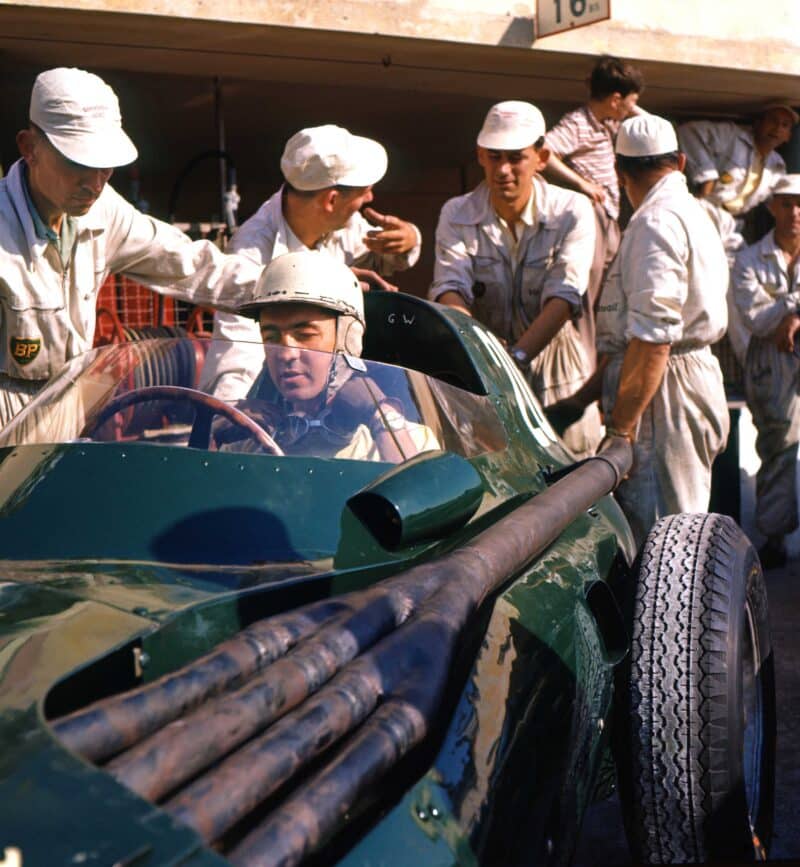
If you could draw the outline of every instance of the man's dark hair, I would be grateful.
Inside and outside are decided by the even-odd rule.
[[[632,93],[640,94],[644,88],[644,80],[641,72],[631,64],[613,56],[603,54],[596,63],[588,80],[591,98],[601,100],[615,93],[625,97]]]
[[[678,150],[664,154],[636,157],[616,154],[616,163],[618,171],[624,172],[635,179],[652,171],[667,168],[679,169],[680,162]]]
[[[46,133],[36,124],[33,121],[29,120],[29,129],[39,138],[43,140],[48,143],[52,144],[49,139]]]

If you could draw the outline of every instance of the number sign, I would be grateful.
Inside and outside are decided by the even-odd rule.
[[[537,0],[537,39],[542,37],[610,18],[610,0]]]

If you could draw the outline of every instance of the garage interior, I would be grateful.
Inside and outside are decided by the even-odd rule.
[[[395,280],[406,291],[423,295],[431,278],[433,233],[442,202],[473,187],[481,177],[474,158],[474,140],[488,106],[503,99],[526,99],[540,105],[549,123],[585,98],[584,80],[592,64],[592,56],[502,45],[496,47],[319,30],[216,22],[119,13],[60,10],[0,5],[0,67],[5,85],[0,94],[0,162],[6,169],[16,158],[15,132],[25,123],[31,84],[40,70],[59,65],[79,66],[101,74],[119,94],[125,127],[140,151],[136,165],[116,171],[112,184],[128,199],[147,202],[151,214],[183,223],[220,220],[220,160],[203,158],[187,174],[171,216],[169,203],[179,177],[193,159],[219,147],[218,113],[222,120],[225,148],[234,163],[240,196],[239,223],[250,216],[280,184],[279,161],[285,140],[302,127],[334,122],[382,141],[389,152],[389,172],[377,188],[374,207],[417,222],[425,239],[421,264]],[[745,119],[774,93],[794,94],[800,104],[800,83],[791,76],[650,62],[632,57],[645,73],[647,86],[641,102],[647,108],[677,119],[705,116]],[[789,155],[800,168],[800,143],[794,142]]]

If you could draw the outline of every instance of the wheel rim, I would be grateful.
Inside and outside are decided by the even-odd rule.
[[[748,812],[755,853],[757,858],[764,853],[763,846],[756,833],[761,801],[761,774],[764,744],[764,721],[763,688],[761,672],[762,664],[753,614],[750,603],[745,604],[746,620],[746,640],[743,657],[743,707],[744,715],[743,770]]]

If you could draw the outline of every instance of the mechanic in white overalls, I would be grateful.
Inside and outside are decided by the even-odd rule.
[[[421,451],[441,448],[430,428],[405,418],[401,404],[384,394],[359,359],[361,355],[365,324],[363,294],[358,278],[351,269],[325,252],[307,250],[286,254],[273,260],[264,271],[253,300],[239,311],[254,321],[263,341],[261,357],[264,370],[251,389],[250,397],[238,405],[252,415],[262,413],[264,424],[284,454],[397,462],[410,458]],[[264,375],[277,393],[277,401],[265,407],[261,396]]]
[[[769,197],[775,184],[786,172],[785,162],[776,149],[790,140],[793,127],[800,118],[791,106],[782,102],[773,102],[764,107],[750,127],[727,121],[692,121],[678,127],[679,144],[686,157],[686,173],[698,198],[707,209],[721,236],[731,267],[738,250],[744,246],[745,215]],[[742,321],[730,291],[728,295],[729,326],[728,339],[740,364],[744,364],[750,332]]]
[[[759,242],[742,250],[737,257],[733,272],[734,300],[746,325],[752,333],[744,369],[745,395],[758,432],[756,447],[761,463],[756,478],[756,522],[758,530],[768,539],[759,552],[764,568],[784,565],[786,558],[784,538],[798,527],[796,471],[800,433],[800,361],[797,344],[800,329],[800,174],[788,174],[777,182],[768,206],[776,225]]]
[[[373,200],[372,188],[385,174],[388,162],[385,149],[377,141],[351,134],[348,130],[333,124],[301,130],[287,141],[280,165],[285,182],[235,233],[227,249],[262,267],[281,254],[310,249],[323,250],[352,268],[376,288],[395,289],[372,272],[387,276],[413,266],[419,258],[421,242],[419,230],[410,222],[366,208],[363,216],[359,210]],[[214,320],[213,338],[219,341],[208,353],[199,386],[222,399],[243,398],[263,364],[259,332],[252,320],[232,314],[218,313]],[[222,341],[240,341],[235,347]]]
[[[539,175],[550,154],[544,146],[545,123],[540,110],[528,102],[508,101],[492,106],[477,139],[477,157],[486,178],[474,191],[445,202],[437,225],[434,277],[428,298],[475,316],[505,343],[516,364],[524,373],[543,407],[576,392],[593,371],[572,318],[580,316],[582,297],[586,290],[595,249],[595,216],[588,197],[547,183]],[[597,407],[591,407],[580,421],[567,428],[563,440],[578,455],[592,452],[602,436]]]
[[[680,146],[686,157],[686,172],[698,195],[737,218],[741,217],[760,203],[768,199],[775,184],[786,172],[785,162],[775,149],[789,141],[794,126],[800,118],[795,110],[788,104],[777,102],[765,106],[750,128],[728,121],[693,121],[682,125],[677,129]]]
[[[634,445],[634,468],[616,492],[640,546],[656,519],[670,513],[706,511],[709,504],[712,462],[725,445],[730,424],[720,366],[708,347],[725,333],[727,314],[725,292],[728,281],[728,265],[722,243],[706,212],[688,190],[675,132],[669,121],[655,115],[643,115],[623,121],[615,144],[621,184],[634,210],[609,274],[597,318],[598,352],[609,356],[603,379],[602,398],[608,436],[626,436]]]
[[[234,307],[250,297],[261,270],[246,261],[222,253],[208,241],[193,241],[172,226],[140,213],[107,184],[114,168],[136,160],[137,150],[122,128],[117,96],[99,77],[78,69],[56,68],[39,74],[32,89],[28,127],[16,134],[21,157],[0,182],[0,426],[4,426],[69,359],[93,347],[97,294],[108,274],[121,272],[156,290],[200,304]]]

